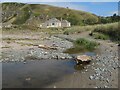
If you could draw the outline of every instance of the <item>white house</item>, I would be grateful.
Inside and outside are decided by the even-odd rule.
[[[62,20],[61,23],[61,27],[70,27],[71,25],[71,23],[66,20]]]
[[[70,27],[71,26],[70,22],[69,22],[66,20],[61,20],[61,21],[55,18],[51,18],[53,19],[50,19],[44,23],[41,24],[40,27],[45,28],[49,28],[53,27],[57,28],[64,27]]]

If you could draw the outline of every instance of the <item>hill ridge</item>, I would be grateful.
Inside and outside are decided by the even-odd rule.
[[[36,24],[43,22],[48,19],[51,18],[55,17],[56,18],[60,19],[61,18],[65,19],[72,23],[72,25],[79,25],[90,24],[94,24],[98,22],[98,16],[94,14],[88,12],[77,10],[61,7],[51,6],[53,5],[39,4],[30,4],[22,3],[18,3],[12,2],[14,3],[2,3],[3,13],[2,11],[3,15],[3,22],[8,22],[10,19],[15,18],[17,18],[10,23],[15,24],[25,24],[26,22],[26,21],[31,20],[30,22],[28,22],[26,23],[30,23],[32,21],[33,21],[37,23],[33,23]],[[36,19],[36,21],[34,19],[39,17],[39,20]]]

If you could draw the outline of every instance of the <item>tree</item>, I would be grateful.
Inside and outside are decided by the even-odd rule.
[[[116,12],[114,15],[113,13],[113,17],[116,17],[117,16]]]
[[[72,14],[70,15],[66,18],[69,22],[71,22],[72,25],[84,25],[81,23],[83,23],[81,19],[79,19],[76,15]]]

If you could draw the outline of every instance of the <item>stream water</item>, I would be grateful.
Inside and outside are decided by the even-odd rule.
[[[85,65],[81,66],[77,66],[76,68],[76,62],[73,60],[39,60],[41,61],[36,60],[34,61],[27,61],[26,63],[20,62],[16,62],[2,63],[2,84],[3,88],[36,88],[34,87],[39,88],[45,87],[49,85],[50,85],[55,82],[62,80],[62,76],[63,77],[66,75],[73,74],[77,70],[81,70],[84,66]],[[91,53],[85,53],[90,55],[94,55]]]
[[[14,88],[12,87],[16,88],[33,87],[44,87],[55,82],[62,80],[62,77],[65,75],[73,73],[75,71],[74,66],[76,63],[74,61],[66,60],[42,60],[40,61],[27,61],[27,62],[25,65],[23,62],[9,63],[4,63],[2,64],[3,76],[2,80],[3,82],[3,88]]]

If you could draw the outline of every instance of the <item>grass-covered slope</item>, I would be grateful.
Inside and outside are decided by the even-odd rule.
[[[97,37],[94,38],[101,39],[108,39],[108,38],[114,41],[119,41],[120,43],[120,32],[118,24],[119,25],[118,23],[110,23],[112,24],[107,24],[103,25],[105,24],[95,27],[92,33],[93,33],[93,37],[97,32],[97,36],[96,34]]]
[[[30,4],[14,3],[4,3],[2,4],[3,14],[3,22],[10,22],[14,24],[22,24],[28,22],[36,22],[35,24],[44,22],[45,20],[53,17],[57,17],[59,19],[64,18],[62,19],[66,19],[72,23],[72,25],[79,25],[90,24],[94,24],[98,22],[98,17],[96,15],[86,12],[82,11],[74,10],[68,8],[64,8],[47,5],[39,4]],[[14,17],[14,21],[13,19]]]

